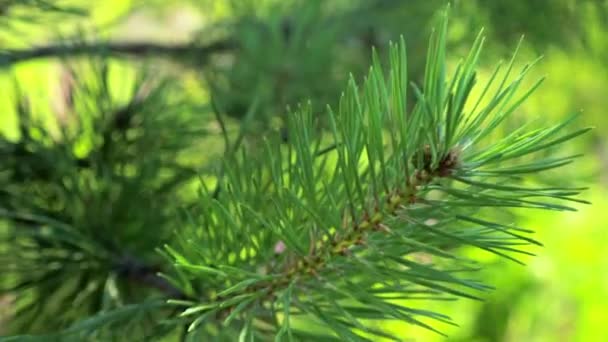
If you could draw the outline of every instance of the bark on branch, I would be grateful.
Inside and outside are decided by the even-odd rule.
[[[19,63],[37,59],[52,58],[59,58],[76,57],[86,55],[111,55],[118,56],[122,55],[133,56],[154,56],[166,58],[180,58],[197,57],[199,61],[203,61],[207,57],[213,54],[231,51],[236,48],[236,43],[229,40],[223,40],[204,45],[198,45],[193,43],[179,44],[165,44],[138,42],[134,43],[103,42],[93,43],[61,44],[37,47],[26,49],[10,49],[0,50],[0,66],[5,67]]]

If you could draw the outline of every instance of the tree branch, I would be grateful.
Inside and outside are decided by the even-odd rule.
[[[158,276],[158,272],[160,272],[160,268],[158,267],[148,265],[133,257],[126,255],[119,262],[116,266],[119,276],[132,281],[143,285],[147,287],[156,289],[170,297],[175,299],[180,298],[185,298],[184,293],[162,277]]]
[[[50,58],[73,57],[85,55],[129,55],[140,56],[151,55],[168,58],[205,57],[217,53],[232,51],[237,47],[235,42],[230,40],[221,40],[205,45],[196,45],[195,43],[175,44],[162,44],[141,42],[131,43],[105,42],[89,43],[61,44],[37,47],[26,49],[12,49],[0,50],[0,67],[5,67],[24,62],[37,59]]]
[[[384,208],[376,203],[373,209],[362,211],[362,219],[358,222],[353,216],[344,221],[342,229],[331,234],[327,233],[313,241],[321,242],[320,246],[312,245],[308,255],[303,256],[293,252],[293,258],[286,258],[286,262],[281,267],[280,273],[282,277],[245,287],[242,292],[236,292],[226,297],[219,297],[214,300],[226,302],[244,293],[263,293],[262,300],[276,296],[277,289],[283,289],[295,281],[312,277],[318,278],[320,274],[334,258],[351,254],[351,247],[358,246],[366,246],[367,233],[375,231],[391,235],[391,229],[384,223],[388,217],[396,217],[400,211],[422,201],[421,195],[421,189],[439,179],[449,177],[460,167],[460,159],[459,152],[453,149],[442,155],[437,165],[433,167],[430,163],[431,157],[430,148],[426,147],[420,152],[424,163],[414,170],[413,174],[406,181],[405,188],[401,189],[398,187],[386,193],[384,199],[385,203]],[[217,314],[223,318],[234,309],[237,304],[227,306]]]

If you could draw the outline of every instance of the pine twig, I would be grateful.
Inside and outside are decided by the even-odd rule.
[[[233,41],[229,40],[221,40],[205,45],[198,45],[194,43],[176,44],[162,44],[142,42],[130,43],[108,42],[63,44],[35,47],[27,49],[7,49],[0,52],[0,65],[5,67],[32,60],[47,58],[74,57],[86,55],[101,55],[105,54],[116,55],[131,55],[140,56],[151,55],[168,58],[182,58],[189,56],[205,57],[213,54],[231,51],[237,47]]]
[[[171,298],[184,298],[183,292],[176,288],[169,282],[157,274],[160,270],[160,268],[148,265],[137,259],[131,256],[125,256],[116,264],[116,269],[119,275],[124,278],[140,284],[150,288],[157,289]]]
[[[327,235],[316,240],[322,243],[318,246],[313,245],[308,256],[298,256],[294,254],[293,258],[287,258],[288,262],[283,265],[282,277],[265,282],[261,282],[243,289],[243,292],[237,292],[224,298],[220,297],[215,299],[219,301],[228,302],[234,298],[244,294],[261,293],[260,300],[276,297],[276,291],[284,288],[299,279],[313,277],[318,278],[321,273],[335,257],[346,256],[351,253],[351,248],[355,246],[366,246],[366,235],[374,231],[390,234],[390,230],[384,223],[387,217],[397,216],[399,212],[421,201],[419,197],[421,189],[439,179],[450,177],[460,166],[458,151],[451,150],[444,154],[435,168],[430,165],[430,150],[426,148],[422,151],[424,163],[421,168],[415,170],[402,189],[397,188],[387,193],[385,199],[386,205],[383,211],[377,204],[371,211],[364,211],[363,219],[358,223],[353,217],[346,220],[342,230],[337,232],[332,236]],[[224,318],[233,310],[237,304],[232,305],[226,305],[224,309],[218,312],[218,316]]]

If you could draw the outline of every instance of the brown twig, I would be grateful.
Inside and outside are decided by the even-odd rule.
[[[178,44],[162,44],[142,42],[131,43],[109,42],[63,44],[35,47],[28,49],[12,49],[0,50],[0,66],[8,66],[32,60],[46,58],[76,57],[86,55],[128,55],[143,56],[150,55],[168,58],[205,57],[213,54],[231,51],[236,48],[236,43],[229,40],[221,40],[205,45],[198,45],[194,43]]]
[[[182,291],[177,288],[165,279],[158,275],[160,268],[146,264],[139,260],[131,256],[123,256],[117,264],[115,268],[121,277],[145,286],[151,288],[157,289],[169,297],[175,299],[184,298],[185,296]]]

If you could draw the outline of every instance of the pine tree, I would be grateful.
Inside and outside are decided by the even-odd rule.
[[[377,322],[399,320],[441,333],[443,324],[455,324],[444,314],[417,307],[416,300],[480,299],[491,287],[475,277],[480,265],[457,251],[467,245],[519,262],[538,242],[531,237],[533,231],[512,224],[508,209],[573,210],[569,205],[583,189],[571,185],[545,187],[534,177],[574,161],[579,155],[559,155],[559,146],[589,130],[569,130],[574,118],[542,128],[532,122],[505,134],[499,128],[542,83],[521,90],[522,82],[535,61],[515,72],[515,54],[506,66],[498,65],[487,80],[479,81],[477,70],[485,38],[480,33],[464,59],[454,69],[447,66],[447,14],[443,14],[430,39],[421,82],[411,81],[405,38],[389,45],[385,55],[373,50],[369,72],[361,81],[348,76],[341,97],[324,99],[334,85],[318,80],[285,87],[285,93],[262,81],[250,70],[207,68],[214,55],[240,49],[236,56],[246,60],[249,52],[241,39],[222,39],[201,45],[109,44],[99,46],[81,41],[45,48],[1,51],[0,60],[7,69],[24,60],[54,55],[66,57],[88,56],[78,61],[64,63],[62,110],[69,119],[41,123],[27,91],[15,83],[13,96],[19,125],[19,139],[1,139],[2,168],[0,172],[0,292],[12,301],[9,322],[11,336],[1,340],[50,340],[319,341],[404,340],[378,327]],[[157,54],[205,69],[213,98],[208,108],[195,105],[181,82],[140,71],[129,78],[130,89],[118,96],[113,80],[126,72],[111,56]],[[252,97],[233,98],[238,84],[267,85]],[[275,26],[284,38],[301,39],[306,32],[291,32],[287,21]],[[65,10],[49,0],[23,3],[61,13]],[[225,152],[217,157],[206,151],[220,140]],[[258,34],[245,19],[246,33]],[[308,94],[313,96],[310,102],[294,103]],[[285,114],[273,115],[287,105],[293,106]],[[271,128],[278,116],[280,129]],[[201,118],[201,110],[214,116]],[[206,120],[218,123],[213,130]],[[482,92],[473,96],[476,85]]]

